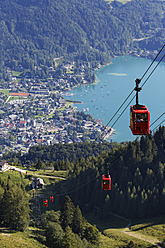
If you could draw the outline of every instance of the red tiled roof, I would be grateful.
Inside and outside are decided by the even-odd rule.
[[[30,94],[28,93],[10,93],[10,96],[28,96]]]

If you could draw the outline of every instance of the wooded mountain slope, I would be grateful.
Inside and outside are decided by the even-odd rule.
[[[113,211],[121,215],[129,217],[137,217],[154,216],[160,214],[165,214],[165,207],[164,209],[165,200],[165,127],[160,127],[159,130],[152,135],[141,137],[140,140],[136,139],[135,141],[113,146],[113,143],[108,145],[103,143],[97,144],[89,143],[64,145],[62,144],[46,147],[32,147],[29,154],[25,157],[20,154],[6,154],[4,158],[19,164],[28,158],[34,166],[38,167],[39,161],[35,161],[38,155],[44,160],[46,166],[54,166],[55,170],[68,170],[68,180],[55,183],[53,191],[55,196],[61,201],[64,195],[69,195],[75,203],[79,205],[84,212],[96,210],[96,214],[102,217],[106,216],[107,211]],[[103,191],[101,185],[101,178],[102,174],[107,173],[107,167],[112,179],[112,191]]]
[[[60,183],[55,187],[55,191],[57,194],[68,193],[71,197],[85,212],[95,210],[97,215],[101,218],[106,217],[109,211],[112,211],[130,218],[133,217],[138,217],[155,216],[161,214],[165,214],[164,203],[165,205],[165,156],[164,158],[165,150],[165,127],[161,127],[153,136],[147,136],[143,137],[138,141],[131,142],[126,146],[120,146],[112,151],[106,151],[96,157],[90,157],[85,160],[83,157],[74,162],[70,163],[67,160],[67,165],[70,169],[70,179],[65,182]],[[107,173],[107,165],[109,168],[109,172],[112,179],[112,191],[103,191],[101,185],[101,178],[102,174]]]
[[[0,67],[4,66],[4,62],[12,67],[12,63],[19,62],[26,68],[30,68],[34,64],[51,64],[52,59],[62,56],[75,60],[86,61],[93,63],[97,61],[103,64],[107,63],[113,55],[125,54],[132,49],[139,48],[150,50],[158,50],[162,45],[165,39],[165,18],[164,14],[165,6],[165,1],[132,0],[124,5],[116,1],[109,4],[103,0],[27,0],[0,0]]]

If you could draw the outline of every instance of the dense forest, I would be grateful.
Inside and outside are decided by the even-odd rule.
[[[79,159],[76,163],[72,162],[72,163],[67,162],[70,167],[70,179],[66,182],[66,185],[62,184],[56,185],[54,192],[63,193],[66,188],[71,197],[85,212],[95,210],[97,215],[101,218],[105,217],[110,210],[124,216],[131,218],[132,217],[139,217],[154,216],[160,214],[165,214],[164,203],[165,205],[165,179],[164,181],[165,173],[165,160],[164,156],[165,148],[165,128],[161,127],[153,136],[142,136],[140,140],[136,139],[134,142],[130,142],[127,146],[120,146],[110,151],[104,151],[101,155],[94,157],[90,157],[85,160],[84,158]],[[108,166],[112,180],[112,191],[102,191],[101,184],[101,175],[106,172],[107,165]]]
[[[47,211],[42,215],[43,225],[45,230],[46,240],[48,247],[53,248],[57,247],[60,248],[66,248],[70,247],[81,248],[92,248],[101,247],[99,243],[99,232],[97,228],[89,223],[87,221],[82,215],[80,208],[77,206],[75,207],[69,196],[66,196],[63,203],[62,203],[60,211],[56,212],[52,211]]]
[[[10,152],[6,153],[3,155],[3,159],[10,161],[8,162],[12,162],[16,165],[20,164],[24,164],[35,165],[38,160],[39,157],[43,163],[43,167],[52,166],[56,169],[58,169],[57,167],[58,167],[56,162],[59,161],[66,161],[67,158],[70,161],[76,160],[83,157],[85,159],[90,156],[96,156],[100,154],[104,151],[107,150],[111,150],[119,145],[117,142],[113,142],[109,143],[110,142],[98,143],[83,142],[85,143],[80,142],[82,143],[62,144],[57,144],[46,146],[42,145],[32,146],[27,154],[21,154],[21,152],[17,153]],[[61,166],[60,165],[59,169],[69,169],[67,167],[65,168],[61,168]]]
[[[109,63],[111,56],[125,54],[136,49],[150,51],[148,55],[151,56],[154,50],[158,50],[164,42],[165,34],[165,18],[164,13],[165,5],[164,1],[133,0],[123,5],[116,1],[109,3],[103,0],[46,0],[20,0],[0,0],[0,59],[1,79],[3,76],[3,69],[5,65],[15,70],[20,63],[25,68],[31,68],[35,65],[44,65],[51,66],[55,58],[63,57],[65,61],[70,60],[88,62],[93,68],[99,64]]]
[[[69,195],[75,204],[79,205],[84,213],[90,212],[94,210],[96,215],[101,218],[105,217],[109,211],[111,211],[130,218],[135,217],[139,217],[154,216],[160,214],[165,214],[164,203],[165,205],[165,160],[164,156],[165,148],[165,127],[161,127],[153,135],[145,136],[132,142],[117,144],[110,143],[109,145],[106,143],[94,144],[90,143],[63,145],[62,144],[46,147],[32,147],[27,156],[33,164],[38,169],[45,166],[54,166],[54,170],[68,170],[69,180],[59,182],[54,185],[54,193],[59,199],[60,203],[65,195]],[[107,173],[108,169],[112,179],[112,191],[103,191],[101,185],[101,178],[102,174]],[[8,154],[8,160],[15,161],[21,165],[20,154]],[[22,155],[22,162],[25,158]]]

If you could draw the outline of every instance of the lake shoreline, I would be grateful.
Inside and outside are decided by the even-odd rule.
[[[143,75],[145,70],[151,64],[151,60],[147,58],[139,57],[137,56],[127,55],[125,56],[119,56],[114,58],[108,66],[104,65],[101,69],[95,70],[95,74],[97,81],[93,84],[78,85],[80,87],[75,87],[70,93],[74,95],[66,98],[73,100],[81,102],[81,105],[75,104],[73,105],[77,107],[77,111],[83,111],[83,109],[89,109],[88,112],[94,119],[98,119],[102,120],[103,125],[106,125],[125,98],[132,90],[134,86],[134,81],[139,75]],[[163,107],[164,105],[164,101],[163,90],[155,91],[155,82],[159,81],[159,88],[164,89],[163,80],[162,76],[164,73],[165,63],[162,63],[157,69],[149,80],[150,82],[146,84],[140,94],[140,102],[146,105],[151,113],[151,121],[156,119],[158,115],[158,112],[156,108],[159,98],[159,110],[160,114],[164,111]],[[116,134],[112,136],[113,140],[118,142],[133,141],[136,137],[132,135],[129,126],[129,108],[125,112],[117,123],[115,123],[115,128]],[[118,118],[122,112],[122,108],[119,114],[117,114],[115,118]],[[113,127],[113,121],[107,127]],[[159,62],[155,61],[155,65]],[[133,100],[131,104],[135,104]],[[115,122],[115,119],[112,120]]]

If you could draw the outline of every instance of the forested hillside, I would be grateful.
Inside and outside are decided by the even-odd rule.
[[[107,211],[112,211],[130,218],[135,217],[139,217],[154,216],[160,214],[165,214],[164,203],[165,205],[165,159],[164,155],[165,151],[165,127],[160,127],[159,130],[152,135],[142,137],[126,144],[119,144],[107,143],[99,144],[85,143],[65,145],[60,144],[47,147],[44,146],[32,148],[26,158],[20,154],[7,154],[4,158],[19,164],[29,157],[29,164],[33,164],[37,168],[48,166],[54,166],[54,170],[68,170],[68,180],[55,183],[53,191],[61,203],[64,195],[68,194],[75,203],[79,205],[84,212],[89,212],[95,210],[98,217],[103,217],[107,215]],[[107,172],[108,167],[112,180],[112,191],[103,191],[101,185],[101,175]]]
[[[43,163],[43,167],[51,166],[55,167],[56,170],[57,168],[57,161],[66,161],[67,158],[71,163],[71,161],[79,159],[83,157],[85,159],[91,156],[96,156],[107,150],[111,150],[119,145],[116,141],[111,143],[107,142],[102,143],[82,142],[81,143],[63,144],[56,144],[47,146],[41,145],[34,146],[30,148],[28,153],[23,155],[24,154],[18,153],[13,153],[12,151],[5,154],[4,153],[3,159],[5,159],[11,162],[15,163],[15,165],[22,164],[22,165],[27,163],[27,162],[31,165],[35,165],[38,160],[39,157]],[[58,166],[59,169],[68,169],[68,167],[61,168],[61,166]]]
[[[98,63],[104,64],[110,61],[111,56],[125,54],[132,50],[139,49],[152,51],[149,54],[150,57],[154,50],[158,50],[164,42],[165,34],[165,18],[164,13],[165,5],[164,1],[133,0],[124,4],[115,1],[110,3],[103,0],[47,0],[0,0],[0,63],[1,73],[4,65],[14,68],[20,63],[26,68],[32,68],[34,64],[44,64],[49,66],[53,63],[53,59],[63,56],[64,59],[89,62],[92,67],[96,67]]]
[[[139,217],[154,216],[160,214],[165,214],[164,203],[165,205],[165,160],[164,156],[165,148],[165,128],[163,127],[152,136],[147,136],[143,137],[138,141],[131,142],[126,146],[121,146],[111,151],[106,151],[102,153],[102,155],[90,157],[85,160],[83,157],[72,163],[67,162],[68,167],[70,167],[70,180],[60,183],[55,187],[55,191],[58,194],[68,193],[71,197],[85,212],[95,210],[96,214],[101,218],[106,216],[109,211],[112,211],[130,218],[133,217]],[[109,167],[110,174],[112,178],[112,191],[103,191],[101,187],[101,175],[106,172],[107,164]]]

